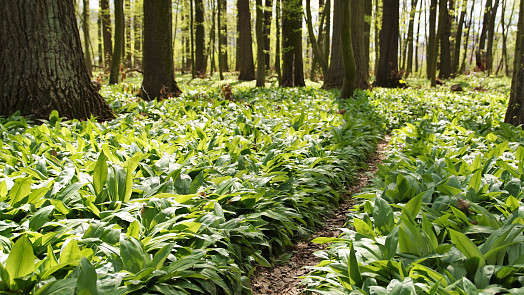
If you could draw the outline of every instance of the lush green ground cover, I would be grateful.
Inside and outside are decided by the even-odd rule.
[[[183,97],[148,103],[139,101],[130,94],[140,85],[134,82],[103,89],[102,93],[119,115],[116,120],[99,124],[95,121],[65,121],[54,113],[46,123],[36,124],[16,115],[0,120],[0,293],[73,294],[191,294],[199,293],[228,294],[249,293],[249,275],[257,264],[266,265],[293,244],[293,239],[308,234],[337,203],[345,187],[367,156],[374,151],[385,126],[364,94],[348,102],[335,100],[336,94],[312,89],[250,89],[246,86],[234,85],[234,101],[224,100],[217,85],[210,88],[197,79]],[[347,110],[343,116],[337,113],[338,109]]]
[[[507,85],[504,80],[495,80],[486,86],[487,92],[470,91],[463,93],[451,93],[443,87],[435,91],[421,90],[376,90],[371,103],[386,120],[389,129],[393,129],[387,160],[380,168],[378,177],[368,191],[355,196],[362,201],[350,214],[350,223],[339,238],[317,238],[318,243],[332,243],[328,250],[316,254],[323,259],[304,280],[309,291],[325,294],[524,294],[524,212],[522,187],[524,179],[524,132],[520,129],[501,123],[507,102]]]

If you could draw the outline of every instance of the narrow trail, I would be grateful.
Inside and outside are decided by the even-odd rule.
[[[309,242],[316,237],[336,237],[342,232],[338,229],[343,227],[348,220],[346,214],[355,202],[350,196],[361,191],[365,187],[369,184],[371,179],[378,169],[377,164],[381,163],[385,158],[384,153],[391,138],[387,135],[378,145],[376,153],[366,161],[369,168],[359,172],[355,184],[348,188],[347,196],[341,202],[340,206],[334,214],[324,221],[324,226],[318,230],[316,234],[308,240],[300,242],[297,244],[290,259],[286,262],[271,268],[259,268],[251,279],[252,291],[254,295],[296,295],[301,294],[300,277],[306,275],[308,272],[307,266],[313,266],[321,262],[312,253],[324,249],[328,245],[322,245]]]

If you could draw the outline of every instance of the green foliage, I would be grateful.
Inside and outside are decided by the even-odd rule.
[[[103,89],[102,93],[120,116],[112,122],[64,121],[55,112],[46,123],[36,124],[16,114],[9,118],[0,118],[0,236],[0,291],[40,294],[236,294],[249,293],[249,276],[257,265],[268,266],[298,238],[309,234],[337,204],[346,184],[352,181],[355,172],[375,149],[383,131],[381,120],[368,102],[366,92],[351,101],[337,101],[335,93],[311,89],[252,89],[236,86],[233,100],[223,100],[218,87],[209,88],[197,85],[181,98],[149,102],[139,101],[129,93],[138,87],[134,84],[122,84]],[[350,281],[359,281],[359,273],[351,273]],[[346,110],[344,115],[337,114],[340,109]]]
[[[524,163],[522,141],[524,134],[522,129],[501,123],[507,101],[507,95],[499,96],[488,93],[467,92],[459,94],[440,89],[434,90],[385,90],[377,89],[371,102],[386,119],[388,129],[393,130],[387,161],[379,169],[378,177],[368,191],[355,196],[363,201],[351,213],[350,227],[339,237],[335,239],[328,250],[317,254],[324,259],[304,280],[308,291],[321,293],[336,290],[342,294],[353,292],[360,294],[387,294],[392,293],[420,294],[424,293],[437,294],[521,293],[524,289],[523,240],[524,220],[522,184]],[[361,280],[347,281],[348,273],[361,273]],[[347,258],[347,253],[355,252],[357,264]]]

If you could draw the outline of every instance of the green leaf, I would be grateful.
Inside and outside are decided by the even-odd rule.
[[[55,207],[54,205],[49,205],[38,210],[29,220],[29,229],[33,231],[37,231],[39,229],[46,223],[48,219],[50,214],[51,214]]]
[[[138,240],[132,237],[127,237],[123,235],[120,238],[120,256],[124,265],[124,269],[134,274],[135,274],[146,268],[150,266],[151,262],[150,256],[146,253],[144,249],[144,245]]]
[[[408,201],[408,203],[404,206],[403,211],[408,213],[410,215],[408,215],[411,219],[415,219],[416,217],[420,211],[422,203],[422,199],[424,195],[424,193],[420,193],[415,197]]]
[[[468,189],[472,188],[475,192],[479,191],[481,185],[482,173],[482,169],[481,171],[480,169],[476,171],[471,178],[469,183],[468,185]]]
[[[98,196],[101,193],[104,186],[107,180],[108,172],[107,158],[104,153],[103,151],[100,153],[97,161],[95,167],[93,174],[93,186],[95,190],[95,194]]]
[[[168,244],[163,247],[155,254],[151,263],[151,266],[157,269],[161,269],[163,266],[164,261],[165,261],[173,249],[174,245],[175,244]]]
[[[10,279],[10,284],[14,284],[14,279],[17,278],[23,277],[32,273],[35,271],[35,257],[31,243],[26,235],[22,235],[22,236],[18,238],[10,252],[5,264],[5,268],[8,274]]]
[[[358,263],[356,256],[356,253],[354,248],[353,243],[351,243],[350,248],[350,252],[348,265],[350,277],[354,283],[357,287],[361,287],[363,282],[363,281]]]
[[[356,231],[360,234],[366,237],[373,239],[376,237],[376,234],[370,226],[365,222],[357,218],[353,218],[355,219],[353,220]]]
[[[378,196],[375,200],[375,205],[373,209],[373,215],[375,228],[380,234],[385,235],[389,233],[395,226],[394,217],[393,211],[390,205],[385,200]]]
[[[179,176],[174,182],[175,189],[177,193],[182,195],[186,195],[190,194],[190,189],[192,181],[191,177],[189,175],[185,174],[180,174]]]
[[[481,251],[469,238],[462,233],[452,229],[448,229],[452,241],[456,248],[464,254],[468,258],[479,258],[479,267],[485,266],[485,261]]]
[[[92,264],[84,257],[81,260],[79,267],[79,274],[77,280],[76,289],[78,295],[98,295],[97,284],[97,274]]]
[[[25,198],[30,194],[32,181],[30,177],[26,177],[28,178],[19,178],[15,180],[15,183],[9,192],[9,196],[11,196],[11,200],[8,203],[14,207],[17,207],[23,203]]]
[[[76,263],[74,264],[79,263],[83,256],[76,240],[74,239],[70,239],[66,246],[63,249],[60,254],[59,260],[59,264]]]
[[[139,239],[140,231],[140,224],[138,220],[134,220],[129,226],[126,233],[126,236],[131,237],[135,237],[133,238]]]
[[[204,181],[204,175],[203,171],[199,173],[191,183],[190,187],[189,188],[189,194],[193,194],[197,193],[199,188],[203,185]]]

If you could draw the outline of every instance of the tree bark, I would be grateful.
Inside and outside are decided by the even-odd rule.
[[[466,68],[466,62],[468,50],[468,46],[470,37],[471,26],[473,22],[473,14],[475,6],[476,5],[472,5],[469,16],[469,20],[467,25],[466,26],[465,38],[464,47],[464,54],[460,68],[460,73],[464,73]]]
[[[137,68],[142,68],[142,62],[141,57],[139,53],[142,52],[142,43],[141,45],[142,37],[142,16],[135,12],[134,16],[133,17],[133,23],[134,43],[133,45],[135,54],[134,57],[134,64],[133,66]],[[136,1],[135,4],[137,3]]]
[[[305,86],[303,70],[302,49],[302,5],[300,0],[283,0],[282,27],[285,28],[282,32],[283,44],[283,61],[281,87],[286,87]]]
[[[451,52],[450,48],[451,46],[450,41],[451,21],[448,8],[448,0],[440,0],[439,13],[439,20],[440,54],[440,67],[439,78],[443,79],[447,79],[451,77]]]
[[[264,26],[265,25],[264,18],[263,5],[262,0],[256,0],[256,29],[257,51],[257,62],[256,83],[256,87],[265,87],[265,71],[266,65],[265,60],[266,62],[264,50],[265,45]]]
[[[228,66],[227,43],[227,0],[218,0],[218,18],[219,36],[218,41],[219,47],[218,45],[219,55],[219,67],[221,75],[221,80],[223,80],[223,72],[227,72],[229,70]]]
[[[408,46],[407,59],[406,71],[405,76],[407,77],[412,72],[413,62],[413,56],[414,46],[413,42],[414,32],[414,23],[416,10],[418,2],[418,0],[412,0],[411,3],[410,19],[409,20],[408,33],[407,48]]]
[[[281,16],[280,18],[281,12],[281,0],[276,0],[275,18],[276,26],[276,38],[275,59],[275,71],[277,74],[278,79],[280,86],[282,83],[281,62]]]
[[[133,68],[133,64],[132,35],[132,20],[131,1],[129,0],[125,0],[125,55],[125,61],[124,63],[126,68]]]
[[[100,6],[102,18],[102,28],[104,48],[104,56],[105,66],[107,70],[110,68],[112,56],[112,37],[111,20],[110,15],[109,0],[100,0]]]
[[[364,51],[365,51],[364,55],[366,60],[365,63],[367,66],[368,79],[368,83],[369,83],[370,61],[370,46],[371,28],[372,10],[373,6],[372,5],[372,1],[368,1],[364,0],[364,13],[365,17],[364,32]]]
[[[239,34],[239,59],[236,61],[239,65],[239,75],[238,79],[242,81],[249,81],[255,79],[255,72],[254,65],[252,44],[251,23],[250,9],[249,4],[249,0],[238,0],[237,5],[238,14],[238,18],[239,26],[238,24]]]
[[[264,45],[265,63],[265,67],[268,71],[270,68],[270,46],[271,26],[272,14],[273,0],[266,0],[265,2],[264,17],[263,31],[264,39]]]
[[[344,73],[344,68],[341,44],[341,39],[335,36],[340,36],[343,23],[344,14],[343,5],[344,1],[339,0],[335,0],[334,3],[333,26],[333,34],[331,50],[331,57],[328,70],[325,77],[324,83],[322,88],[326,89],[341,88],[343,83]]]
[[[460,54],[462,38],[464,24],[468,1],[467,0],[463,0],[461,8],[460,16],[458,24],[457,23],[456,39],[454,47],[454,51],[452,63],[452,71],[453,73],[457,73],[459,69]]]
[[[205,39],[204,16],[204,7],[203,0],[195,0],[195,70],[197,75],[201,77],[205,75],[206,71],[206,57],[204,53],[205,49]]]
[[[488,30],[487,48],[486,51],[486,69],[488,73],[488,75],[492,73],[491,72],[493,67],[493,46],[495,31],[495,22],[499,4],[499,0],[495,0],[490,16],[490,20]]]
[[[144,1],[143,7],[144,13],[144,40],[143,57],[144,65],[143,82],[141,92],[143,100],[164,99],[174,96],[179,96],[181,92],[175,80],[174,73],[173,48],[171,40],[172,32],[172,19],[171,0],[157,0],[153,1]]]
[[[398,48],[399,26],[399,0],[384,1],[383,11],[382,28],[380,35],[380,54],[375,84],[373,85],[380,87],[398,87],[400,78],[398,71]]]
[[[0,32],[0,43],[3,47],[0,53],[0,81],[0,116],[9,116],[18,111],[24,116],[28,116],[34,119],[48,119],[53,110],[57,110],[59,115],[71,119],[87,120],[93,115],[100,121],[114,119],[114,114],[104,99],[100,96],[91,83],[85,64],[75,13],[75,9],[72,1],[60,0],[53,1],[35,0],[13,0],[4,2],[0,7]]]
[[[351,98],[355,89],[355,83],[357,75],[357,71],[355,63],[354,54],[353,56],[352,31],[357,32],[359,28],[352,28],[352,23],[358,23],[362,29],[363,24],[363,8],[364,3],[361,1],[351,1],[351,3],[347,2],[342,2],[344,14],[343,24],[340,33],[339,38],[341,38],[341,42],[344,65],[344,73],[343,84],[341,94],[341,98]],[[360,11],[361,17],[360,15],[352,19],[352,6],[358,8]],[[359,41],[363,39],[363,30],[360,31],[360,36],[357,37]]]
[[[515,50],[515,54],[510,98],[504,122],[515,126],[524,125],[524,1],[520,1],[518,28]]]
[[[114,0],[115,14],[115,37],[113,53],[111,66],[110,73],[109,84],[115,84],[119,83],[122,52],[124,33],[123,29],[124,25],[123,4],[123,0]]]
[[[89,1],[87,0],[83,0],[83,20],[82,27],[84,35],[84,45],[85,59],[88,73],[91,78],[92,76],[92,63],[90,47],[89,25]]]
[[[351,0],[351,8],[346,8],[343,29],[346,30],[348,25],[346,24],[348,15],[351,15],[350,26],[351,31],[349,35],[344,31],[342,34],[342,42],[350,42],[344,39],[351,37],[350,43],[351,45],[351,52],[348,51],[347,44],[343,44],[343,54],[345,70],[344,82],[353,75],[354,81],[352,83],[353,91],[355,87],[359,89],[366,90],[370,88],[369,80],[369,38],[367,39],[368,43],[366,43],[366,25],[364,8],[366,0]],[[347,69],[348,66],[355,68]],[[355,73],[351,73],[354,69]]]
[[[327,64],[320,47],[316,37],[314,33],[312,20],[311,9],[311,3],[310,5],[311,0],[306,0],[306,21],[308,32],[309,39],[313,50],[314,58],[314,59],[320,63],[322,71],[322,74],[325,75],[327,71]]]
[[[429,25],[429,31],[427,53],[427,76],[430,81],[431,79],[431,84],[434,88],[435,85],[436,73],[437,48],[436,27],[436,21],[438,0],[431,0],[430,8]]]
[[[195,79],[197,74],[196,70],[195,53],[195,35],[194,24],[195,20],[194,13],[194,4],[193,0],[189,0],[190,4],[190,42],[191,60],[191,64],[192,78]]]
[[[489,28],[489,23],[491,19],[492,0],[486,0],[484,11],[484,16],[481,33],[478,42],[479,46],[475,53],[476,63],[478,70],[483,71],[486,69],[486,57],[485,46],[488,28]]]

